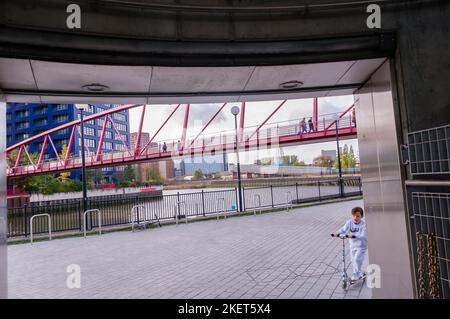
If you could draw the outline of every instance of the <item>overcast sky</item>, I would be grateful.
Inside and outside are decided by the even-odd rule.
[[[295,100],[288,100],[278,112],[271,118],[267,124],[285,121],[296,123],[303,117],[311,117],[313,99],[299,99]],[[223,104],[191,104],[189,118],[187,136],[195,136],[222,105]],[[245,127],[260,125],[282,101],[246,102]],[[175,109],[176,105],[147,105],[143,131],[153,135],[171,112]],[[299,146],[285,147],[281,152],[285,155],[296,155],[307,163],[311,163],[314,157],[320,155],[321,150],[327,150],[336,149],[336,142],[326,142]],[[173,140],[179,140],[181,136],[186,105],[181,105],[157,136],[153,141]],[[344,111],[353,103],[353,95],[348,96],[330,97],[319,98],[319,116]],[[234,118],[230,111],[231,107],[235,105],[240,106],[240,103],[229,103],[207,128],[203,134],[212,133],[234,129]],[[268,150],[258,152],[254,151],[243,153],[241,157],[241,163],[253,163],[255,159],[271,156],[276,156],[280,154],[279,150]],[[130,133],[138,130],[142,107],[130,109]],[[357,140],[345,140],[342,144],[352,145],[358,156]],[[230,153],[229,158],[230,162],[235,161],[235,155]]]

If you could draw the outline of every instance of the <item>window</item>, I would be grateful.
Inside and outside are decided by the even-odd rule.
[[[105,138],[110,139],[114,138],[111,136],[113,136],[111,131],[106,131],[105,134]]]
[[[34,126],[43,126],[48,124],[48,119],[46,118],[38,118],[40,119],[35,119],[34,122]]]
[[[62,115],[58,115],[53,117],[54,122],[56,123],[67,122],[68,120],[68,115],[64,114]]]
[[[89,139],[85,138],[85,146],[86,146],[90,148],[95,148],[96,142],[95,140],[91,139]]]
[[[95,129],[90,127],[84,127],[84,134],[87,135],[91,136],[95,136]]]
[[[59,135],[68,134],[69,132],[69,128],[65,128],[65,129],[60,130],[55,133],[55,134]]]
[[[55,140],[55,142],[54,143],[57,148],[61,148],[64,144],[65,145],[67,146],[68,144],[68,140],[66,139],[58,139],[60,140]]]
[[[29,134],[27,133],[20,133],[22,134],[17,134],[16,136],[16,140],[20,141],[25,139],[29,138]]]
[[[53,111],[60,111],[67,110],[68,108],[68,104],[58,104],[53,107]]]
[[[42,150],[44,143],[42,142],[37,142],[39,143],[35,143],[36,150],[40,152]]]
[[[108,172],[113,171],[114,168],[110,167],[106,167],[102,168],[103,173],[104,172]]]
[[[17,129],[24,129],[29,128],[30,124],[29,126],[29,121],[25,121],[23,122],[18,122],[16,125]]]
[[[104,149],[108,150],[112,150],[113,149],[112,147],[112,143],[110,142],[104,142]]]
[[[95,140],[89,138],[85,138],[85,147],[91,148],[95,148],[96,142]],[[79,138],[78,141],[78,145],[81,146],[81,138]]]
[[[114,119],[125,122],[126,120],[126,116],[122,114],[118,113],[114,113],[113,116]]]
[[[9,133],[11,131],[12,125],[11,124],[7,124],[7,132]]]
[[[35,115],[39,115],[46,114],[48,110],[48,107],[46,106],[40,106],[35,108],[34,108],[33,112]]]
[[[9,135],[7,137],[7,142],[8,144],[12,142],[12,137],[13,136]]]
[[[119,131],[126,132],[127,130],[127,126],[124,124],[116,123],[116,126]]]
[[[120,151],[125,151],[126,149],[124,145],[120,143],[118,143],[113,146],[115,146],[115,150]]]
[[[16,118],[21,118],[30,116],[29,115],[29,111],[27,110],[20,110],[22,111],[17,111],[16,114]]]
[[[35,135],[45,132],[47,130],[35,130],[34,132],[34,136]]]
[[[11,113],[9,112],[7,112],[6,117],[7,120],[11,120]]]
[[[97,119],[97,125],[103,127],[104,119]]]

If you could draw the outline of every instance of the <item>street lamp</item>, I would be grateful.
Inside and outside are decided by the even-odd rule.
[[[242,190],[241,177],[240,169],[239,150],[239,140],[238,133],[237,120],[237,116],[240,112],[240,108],[238,106],[234,106],[231,108],[231,112],[234,116],[235,120],[235,129],[236,145],[237,165],[238,185],[238,190],[239,208],[239,212],[243,212]]]
[[[339,128],[339,117],[337,117],[336,120],[336,138],[337,148],[338,168],[338,179],[339,191],[340,197],[343,197],[344,191],[343,192],[342,174],[342,170],[340,154],[339,140],[339,136],[338,132]]]
[[[83,202],[83,211],[87,211],[87,189],[86,182],[87,178],[86,171],[85,157],[84,144],[85,146],[84,137],[84,124],[83,111],[84,111],[89,107],[85,104],[79,104],[81,105],[76,105],[77,108],[80,112],[80,117],[81,139],[81,143],[82,165],[82,180]]]

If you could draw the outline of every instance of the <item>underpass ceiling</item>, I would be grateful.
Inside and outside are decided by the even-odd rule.
[[[97,65],[64,63],[22,59],[0,58],[0,88],[5,94],[7,101],[12,102],[63,103],[146,103],[150,104],[218,102],[248,100],[262,100],[351,94],[364,83],[386,58],[290,65],[230,67],[170,67]],[[103,92],[92,92],[82,87],[91,84],[99,84],[107,87]],[[280,84],[293,82],[301,85],[290,89],[283,89]]]

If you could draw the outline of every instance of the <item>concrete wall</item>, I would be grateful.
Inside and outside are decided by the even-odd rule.
[[[0,229],[0,299],[7,297],[7,249],[6,245],[7,223],[6,194],[6,164],[5,157],[6,135],[6,103],[2,102],[2,96],[0,90],[0,160]]]
[[[450,51],[449,30],[450,2],[445,0],[401,1],[394,3],[381,3],[381,31],[393,31],[396,35],[395,39],[379,38],[376,46],[363,44],[364,39],[357,36],[380,35],[379,30],[370,29],[366,26],[367,4],[357,4],[345,6],[305,6],[309,1],[293,1],[283,0],[270,2],[217,0],[207,4],[213,6],[236,6],[234,11],[222,9],[196,9],[195,5],[201,5],[204,1],[165,1],[169,6],[163,9],[148,5],[144,7],[95,4],[91,1],[79,1],[82,11],[82,27],[78,30],[68,30],[66,26],[66,6],[72,1],[48,0],[6,0],[0,4],[0,28],[4,31],[0,39],[0,56],[17,56],[22,54],[29,57],[75,61],[79,62],[88,61],[102,64],[115,62],[119,64],[184,65],[229,65],[286,64],[301,61],[332,60],[371,55],[378,48],[377,54],[383,54],[383,47],[393,43],[397,45],[395,68],[397,72],[396,84],[404,89],[399,90],[401,104],[407,113],[403,120],[408,129],[415,130],[445,124],[450,121],[450,99],[447,90],[450,79]],[[316,40],[327,41],[338,37],[347,37],[347,42],[327,42],[327,47],[319,46]],[[362,48],[356,50],[349,45],[349,38],[356,39]],[[261,9],[238,10],[245,6],[257,6]],[[171,5],[188,5],[182,10],[175,10]],[[334,3],[329,0],[318,0],[314,4]],[[28,44],[27,49],[19,45],[21,41]],[[276,9],[282,6],[291,6],[291,9]],[[60,38],[52,37],[58,35],[53,31],[61,31]]]

